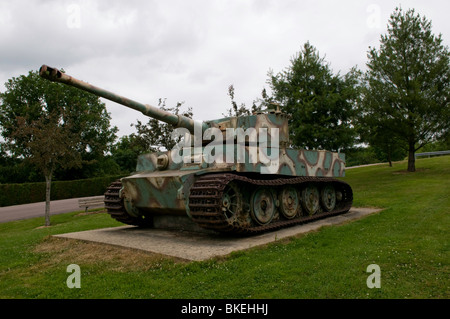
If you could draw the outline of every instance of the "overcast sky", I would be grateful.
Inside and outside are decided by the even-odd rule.
[[[231,106],[227,87],[233,83],[235,90],[235,101],[251,106],[264,87],[268,90],[267,73],[271,68],[276,74],[289,66],[290,60],[307,41],[314,45],[336,73],[346,74],[353,65],[364,70],[369,46],[378,47],[380,35],[385,33],[389,16],[399,4],[405,10],[412,8],[431,21],[434,34],[442,33],[445,45],[450,44],[450,1],[442,0],[357,1],[293,0],[160,0],[149,1],[140,0],[67,0],[0,0],[0,91],[4,91],[4,83],[9,79],[39,68],[43,64],[65,69],[69,75],[144,103],[157,105],[159,98],[165,98],[168,106],[184,101],[184,108],[192,107],[196,121],[219,118]],[[112,118],[111,123],[119,128],[119,135],[130,134],[135,130],[129,125],[139,119],[146,120],[141,113],[104,100]]]

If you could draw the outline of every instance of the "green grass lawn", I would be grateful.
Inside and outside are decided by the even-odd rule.
[[[405,173],[406,162],[397,163],[391,168],[386,165],[349,169],[345,179],[354,189],[354,207],[381,207],[384,211],[344,225],[325,227],[315,232],[264,246],[234,253],[229,256],[201,262],[188,262],[145,252],[104,245],[51,237],[55,234],[121,225],[104,213],[83,215],[78,212],[52,216],[52,227],[42,228],[43,217],[0,224],[0,298],[253,298],[433,298],[446,299],[450,297],[449,239],[450,213],[450,156],[416,160],[416,173]],[[81,270],[81,289],[69,289],[66,284],[68,264],[78,264]],[[366,282],[370,274],[366,270],[371,263],[379,265],[381,272],[381,288],[368,289]]]

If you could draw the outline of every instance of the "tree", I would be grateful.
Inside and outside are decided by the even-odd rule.
[[[379,122],[375,124],[366,118],[360,120],[360,125],[358,126],[361,140],[368,143],[374,150],[379,161],[388,161],[390,167],[392,167],[392,161],[403,159],[405,156],[404,145],[403,141],[394,136],[392,136],[386,128],[392,125],[387,119],[384,123]]]
[[[252,112],[248,109],[246,108],[245,103],[241,103],[240,107],[235,100],[235,91],[234,86],[232,83],[228,88],[228,94],[231,100],[231,108],[227,109],[227,113],[223,113],[223,116],[230,117],[249,116]],[[252,111],[256,109],[254,103],[253,106]]]
[[[91,177],[90,168],[103,158],[105,152],[109,149],[116,138],[117,127],[110,127],[110,116],[105,106],[98,97],[90,93],[58,83],[51,82],[40,77],[37,71],[30,71],[27,76],[23,75],[10,79],[5,83],[6,91],[0,95],[0,119],[1,133],[5,140],[11,136],[13,130],[17,129],[18,118],[23,118],[28,125],[42,117],[46,117],[53,112],[62,116],[61,121],[71,124],[71,132],[80,136],[76,149],[80,154],[83,161],[83,166],[70,170],[57,170],[53,173],[60,179],[74,179]],[[19,140],[15,140],[16,155],[20,157],[27,147]]]
[[[270,70],[268,83],[272,89],[273,95],[269,100],[279,103],[282,107],[283,111],[291,115],[290,123],[291,139],[295,146],[310,149],[324,149],[337,151],[352,146],[354,142],[355,133],[351,123],[355,104],[358,97],[357,84],[359,80],[359,72],[354,68],[344,76],[334,75],[330,67],[311,44],[307,42],[303,46],[302,50],[291,59],[291,64],[287,69],[275,75]]]
[[[238,116],[246,116],[250,115],[250,110],[247,109],[244,103],[241,103],[240,107],[234,99],[235,93],[234,85],[231,84],[228,88],[228,94],[231,100],[231,104],[232,104],[231,108],[227,110],[227,113],[223,114],[223,115],[227,117]]]
[[[176,145],[177,141],[172,138],[172,133],[174,129],[171,125],[162,122],[154,118],[150,118],[147,124],[143,124],[140,120],[137,120],[137,124],[131,124],[137,129],[137,134],[131,134],[130,139],[134,142],[133,147],[139,149],[143,150],[143,152],[152,152],[166,150],[171,150]],[[158,105],[162,110],[170,112],[177,115],[180,114],[180,109],[184,102],[178,102],[176,106],[172,107],[167,107],[165,103],[165,99],[160,99]],[[193,117],[192,108],[188,108],[188,110],[181,115],[191,118]]]
[[[361,111],[363,121],[372,128],[386,131],[382,136],[401,141],[406,146],[408,153],[408,171],[415,172],[415,152],[429,142],[445,138],[449,134],[450,120],[449,102],[450,84],[449,52],[447,47],[443,46],[441,36],[433,36],[431,29],[431,22],[418,14],[412,9],[405,12],[397,7],[390,17],[387,34],[381,36],[380,49],[370,48],[368,55],[367,71],[365,75],[366,85]]]
[[[137,159],[139,155],[144,154],[150,150],[143,148],[142,142],[139,137],[135,134],[129,134],[121,137],[118,142],[114,145],[111,151],[113,160],[116,162],[122,172],[126,173],[130,173],[135,171],[137,163]]]
[[[76,149],[80,136],[72,132],[72,123],[63,121],[60,112],[53,111],[31,122],[27,122],[26,118],[22,117],[17,117],[17,129],[12,131],[8,139],[12,141],[20,141],[25,153],[22,155],[39,170],[44,174],[46,182],[45,226],[50,226],[50,204],[51,184],[53,173],[57,167],[67,168],[76,167],[80,167],[82,163],[81,155]],[[10,149],[14,150],[16,145],[12,144]]]
[[[364,112],[364,108],[360,102],[358,108],[360,111],[355,116],[355,128],[359,135],[359,143],[361,144],[368,143],[376,155],[378,161],[388,161],[390,166],[392,166],[392,161],[404,159],[406,152],[404,149],[404,142],[395,136],[392,135],[387,128],[393,125],[394,120],[381,117],[383,116],[369,116]]]
[[[248,116],[254,113],[260,112],[263,104],[266,104],[266,101],[262,100],[264,99],[265,89],[262,90],[263,99],[259,98],[258,98],[253,101],[251,109],[248,109],[245,104],[246,103],[241,103],[239,107],[237,103],[235,100],[235,89],[233,84],[231,84],[228,88],[228,94],[231,100],[231,108],[226,110],[228,111],[227,112],[222,114],[224,115],[222,116],[231,117]],[[259,106],[255,103],[260,103],[260,105]]]
[[[95,161],[98,156],[102,156],[115,137],[116,128],[109,128],[109,115],[97,96],[71,87],[41,79],[36,71],[30,71],[28,75],[10,79],[5,85],[6,91],[0,95],[0,119],[1,133],[5,141],[5,145],[13,158],[22,158],[31,163],[44,175],[47,183],[46,200],[46,225],[49,225],[50,194],[52,177],[58,168],[66,169],[73,167],[81,167],[82,163],[89,163]]]

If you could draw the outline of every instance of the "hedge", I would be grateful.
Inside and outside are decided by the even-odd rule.
[[[91,196],[103,195],[110,183],[120,178],[122,176],[108,176],[106,177],[94,178],[90,179],[67,181],[54,181],[51,185],[51,200],[55,200]],[[4,184],[0,184],[0,207],[45,201],[45,196],[46,182],[41,182],[39,183]]]

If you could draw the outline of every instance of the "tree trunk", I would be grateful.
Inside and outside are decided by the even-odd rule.
[[[50,226],[50,198],[51,184],[52,174],[50,173],[48,177],[47,175],[45,176],[46,182],[46,195],[45,214],[45,226]]]
[[[389,164],[389,167],[392,167],[391,151],[390,147],[389,147],[387,155]]]
[[[408,172],[415,172],[415,144],[410,142],[409,145],[408,165]]]

